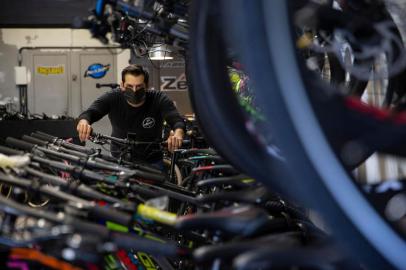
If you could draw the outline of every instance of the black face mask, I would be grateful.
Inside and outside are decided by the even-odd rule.
[[[138,89],[137,91],[133,91],[133,89],[131,88],[126,88],[123,93],[127,101],[133,104],[138,104],[144,101],[146,96],[146,89],[144,88]]]

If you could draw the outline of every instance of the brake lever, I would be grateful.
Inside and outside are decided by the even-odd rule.
[[[114,184],[116,185],[120,185],[120,183],[126,184],[127,183],[128,183],[131,178],[135,176],[135,173],[125,172],[119,172],[117,175],[118,178],[116,183]]]
[[[96,144],[103,145],[110,143],[107,141],[109,140],[100,137],[99,134],[96,134],[89,137],[90,141],[91,141]]]

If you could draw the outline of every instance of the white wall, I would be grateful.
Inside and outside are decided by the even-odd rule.
[[[106,46],[96,39],[92,38],[89,30],[81,29],[70,29],[66,28],[54,29],[20,29],[8,28],[6,29],[0,29],[0,93],[2,96],[0,99],[9,96],[18,96],[18,91],[15,84],[14,73],[14,67],[18,64],[17,60],[18,54],[18,49],[22,47],[28,47],[45,46],[49,47],[56,46],[86,46],[101,47]],[[130,50],[126,49],[127,50],[118,50],[117,59],[117,82],[119,82],[121,75],[121,69],[128,65],[130,57]],[[107,46],[115,46],[119,44],[110,44]]]
[[[83,29],[70,29],[66,28],[52,29],[38,29],[20,28],[16,29],[12,28],[8,29],[2,29],[3,43],[10,45],[16,45],[17,47],[30,46],[105,46],[99,41],[91,37],[90,31]]]

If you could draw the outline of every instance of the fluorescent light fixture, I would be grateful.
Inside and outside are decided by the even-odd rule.
[[[173,58],[172,53],[165,44],[160,44],[152,46],[149,50],[149,58],[152,60],[172,60]]]

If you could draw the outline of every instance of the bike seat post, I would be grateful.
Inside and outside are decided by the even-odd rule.
[[[171,158],[170,175],[170,180],[172,183],[176,183],[175,174],[175,165],[180,154],[183,150],[181,149],[176,149],[172,154]]]

